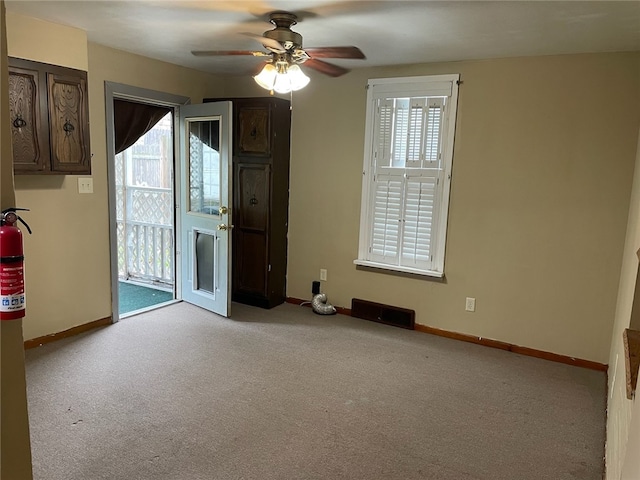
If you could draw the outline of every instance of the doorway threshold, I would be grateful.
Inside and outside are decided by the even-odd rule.
[[[152,309],[158,306],[170,303],[174,300],[173,292],[131,282],[119,281],[118,284],[119,308],[119,316],[120,318]]]

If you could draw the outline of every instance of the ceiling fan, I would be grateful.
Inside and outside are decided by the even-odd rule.
[[[249,55],[260,57],[264,57],[267,64],[259,75],[254,77],[257,83],[267,89],[285,93],[302,88],[310,81],[297,65],[302,64],[329,76],[337,77],[347,73],[348,69],[318,59],[320,58],[366,59],[360,48],[353,46],[317,47],[303,48],[301,35],[290,28],[298,22],[298,17],[293,13],[282,11],[276,11],[269,14],[269,21],[276,27],[259,35],[248,33],[242,33],[261,42],[267,51],[236,50],[218,51],[191,51],[194,56]]]

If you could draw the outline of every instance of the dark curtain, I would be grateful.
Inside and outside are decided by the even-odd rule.
[[[171,108],[138,103],[115,99],[114,104],[115,144],[115,150],[116,154],[120,153],[136,143],[137,140],[155,126],[167,113],[171,112]]]
[[[219,120],[202,120],[204,121],[191,122],[189,126],[189,133],[198,137],[200,141],[214,150],[219,151],[220,149],[219,142],[220,144],[219,136],[220,125]]]

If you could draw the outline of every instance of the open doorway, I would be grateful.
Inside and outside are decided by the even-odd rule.
[[[117,231],[118,281],[119,313],[121,317],[165,303],[175,299],[175,236],[173,208],[174,204],[174,154],[173,113],[170,108],[165,115],[133,144],[115,156],[116,215]]]
[[[175,213],[177,140],[175,136],[179,106],[188,103],[189,98],[109,82],[105,82],[109,186],[112,306],[113,321],[180,299],[181,294],[176,271],[176,217]]]

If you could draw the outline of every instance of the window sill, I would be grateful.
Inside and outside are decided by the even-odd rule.
[[[444,278],[444,273],[430,270],[423,270],[406,267],[385,264],[381,263],[358,259],[352,261],[355,265],[398,272],[407,273],[415,275],[440,278]]]

